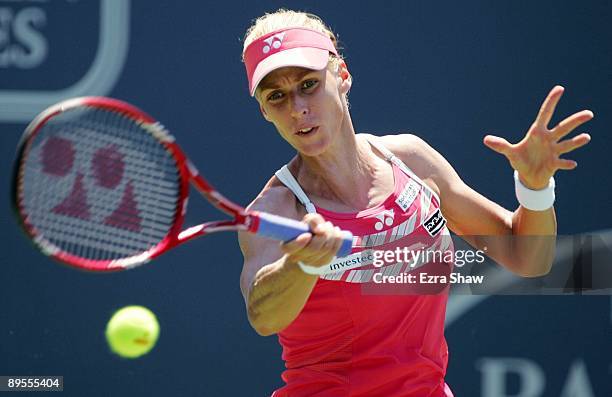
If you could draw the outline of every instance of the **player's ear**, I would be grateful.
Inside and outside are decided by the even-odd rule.
[[[345,94],[348,93],[352,85],[352,77],[344,60],[341,60],[338,67],[338,78],[340,81],[340,86],[339,86],[341,94]]]

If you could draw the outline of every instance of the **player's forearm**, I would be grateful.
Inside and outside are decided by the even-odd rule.
[[[554,207],[544,211],[531,211],[521,206],[512,214],[512,251],[516,260],[514,268],[516,273],[526,277],[534,277],[547,274],[551,268],[555,252],[557,227]]]
[[[316,276],[306,274],[293,262],[289,261],[286,255],[277,261],[261,268],[255,276],[250,288],[247,305],[249,321],[254,328],[260,335],[267,336],[281,331],[285,328],[298,316],[305,304],[317,280]]]

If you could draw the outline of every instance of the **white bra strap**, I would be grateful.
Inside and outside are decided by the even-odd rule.
[[[381,144],[376,142],[372,139],[368,139],[368,142],[375,148],[383,154],[387,160],[393,163],[401,169],[405,173],[415,180],[425,188],[432,193],[435,198],[436,198],[438,203],[441,203],[437,193],[426,184],[400,159],[396,156],[388,149]]]
[[[308,213],[316,213],[316,209],[313,203],[309,199],[303,190],[286,165],[285,165],[275,173],[276,177],[288,188],[292,191],[297,198],[305,207]]]
[[[370,144],[371,145],[384,155],[385,159],[388,161],[396,163],[395,162],[396,156],[389,150],[386,147],[372,139],[367,139],[367,140]]]

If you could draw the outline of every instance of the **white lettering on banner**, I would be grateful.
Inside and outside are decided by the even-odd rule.
[[[24,8],[14,13],[12,9],[5,7],[0,7],[0,68],[9,68],[14,67],[20,69],[31,69],[37,67],[45,61],[48,51],[48,46],[46,38],[39,30],[45,26],[47,21],[47,16],[44,10],[38,7],[30,7]]]
[[[559,397],[596,397],[590,382],[586,365],[583,360],[575,360],[572,364],[568,371],[567,377],[561,393]]]
[[[408,209],[415,199],[420,191],[421,187],[419,183],[412,179],[410,179],[403,190],[398,197],[395,202],[405,213]]]
[[[540,397],[544,395],[546,382],[546,376],[540,365],[533,361],[525,358],[511,357],[500,357],[496,358],[484,357],[476,362],[476,367],[480,370],[482,377],[480,395],[484,397]],[[590,380],[585,362],[580,358],[571,363],[559,397],[596,397]],[[507,382],[511,373],[519,377],[519,387],[518,391],[509,392]]]
[[[501,358],[492,358],[486,357],[479,360],[476,364],[482,375],[481,390],[481,396],[492,397],[540,397],[544,391],[545,385],[545,374],[538,364],[528,359],[511,357]],[[519,391],[511,394],[507,392],[508,389],[507,384],[508,374],[514,374],[518,376],[519,380]]]
[[[88,60],[91,66],[82,76],[74,76],[75,84],[51,90],[43,86],[36,89],[6,89],[0,86],[0,122],[20,122],[29,121],[38,113],[50,105],[66,98],[87,95],[106,95],[111,91],[120,75],[127,56],[129,43],[130,0],[99,0],[99,30],[98,47],[93,60]],[[32,2],[38,5],[19,9],[12,7],[0,7],[0,73],[7,73],[4,69],[32,70],[34,74],[41,67],[54,47],[63,45],[61,38],[55,41],[52,37],[43,35],[44,27],[56,24],[69,23],[71,18],[78,18],[78,14],[65,13],[65,21],[48,21],[45,7],[55,6],[58,2],[37,0]],[[76,1],[70,0],[63,4],[67,6],[78,5]],[[38,71],[37,78],[43,72]]]

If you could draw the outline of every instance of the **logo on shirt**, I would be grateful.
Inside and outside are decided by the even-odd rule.
[[[439,207],[432,215],[423,222],[423,225],[427,231],[432,237],[439,233],[442,229],[446,223],[446,221],[441,212]]]
[[[394,219],[394,213],[393,209],[389,210],[386,210],[379,214],[374,217],[379,220],[378,221],[374,226],[377,231],[381,231],[384,227],[384,225],[390,226],[393,225]]]
[[[410,206],[413,202],[417,196],[421,189],[421,185],[414,180],[410,179],[399,196],[398,197],[395,202],[404,212],[407,211]]]
[[[285,35],[285,31],[274,35],[264,40],[264,41],[267,45],[266,44],[263,48],[263,53],[266,54],[273,48],[276,49],[280,48],[281,45]]]

